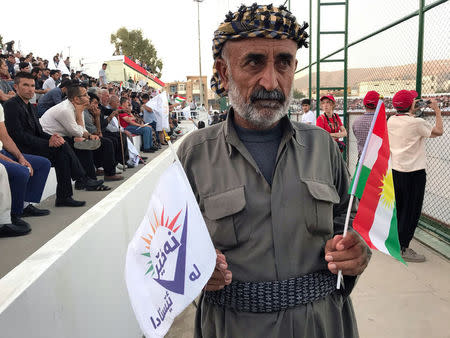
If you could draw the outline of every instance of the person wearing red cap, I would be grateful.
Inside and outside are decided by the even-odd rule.
[[[346,137],[347,133],[346,128],[344,127],[339,115],[333,112],[336,102],[332,94],[327,94],[329,95],[322,96],[320,100],[322,109],[325,112],[317,118],[316,125],[327,131],[330,135],[337,143],[342,153],[345,147],[345,143],[339,140],[339,138]]]
[[[365,142],[371,126],[372,121],[380,95],[377,91],[369,91],[365,96],[363,101],[366,111],[363,115],[358,117],[354,122],[352,126],[352,129],[357,141],[358,151],[358,159],[360,158]]]
[[[426,179],[426,164],[425,139],[441,136],[443,132],[443,124],[441,112],[435,100],[431,100],[429,107],[435,112],[436,118],[434,127],[423,119],[415,116],[415,112],[421,108],[416,107],[418,93],[414,91],[402,90],[395,94],[392,101],[397,113],[389,119],[387,123],[392,160],[392,168],[396,202],[399,238],[403,260],[411,262],[425,262],[425,257],[408,247],[413,237],[421,212],[425,189]]]

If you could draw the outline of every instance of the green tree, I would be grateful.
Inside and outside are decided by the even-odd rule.
[[[306,96],[302,93],[304,92],[299,91],[298,89],[294,89],[293,96],[294,99],[301,99],[305,97]]]
[[[138,29],[129,31],[124,27],[120,27],[115,34],[111,34],[110,42],[115,45],[115,50],[114,55],[125,55],[131,57],[149,65],[152,73],[156,74],[157,77],[161,77],[162,67],[163,69],[163,63],[157,56],[157,51],[149,39],[143,37],[142,29]]]

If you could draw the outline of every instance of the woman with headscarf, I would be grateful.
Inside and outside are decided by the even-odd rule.
[[[337,143],[342,153],[345,147],[345,143],[339,139],[347,136],[347,132],[338,114],[334,113],[336,102],[333,95],[329,94],[321,97],[320,101],[324,113],[317,118],[316,125],[327,131],[330,135]]]

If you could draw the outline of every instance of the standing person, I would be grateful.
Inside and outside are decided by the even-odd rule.
[[[435,112],[436,120],[434,127],[426,121],[414,115],[417,110],[416,104],[418,95],[416,91],[401,90],[395,94],[392,100],[393,105],[397,112],[394,116],[390,117],[387,123],[392,160],[392,168],[397,212],[399,239],[403,260],[411,262],[425,262],[425,256],[417,253],[408,246],[413,237],[421,212],[425,190],[426,180],[426,162],[425,139],[437,137],[443,135],[443,122],[440,110],[434,98],[428,106]]]
[[[211,87],[219,96],[228,93],[231,106],[226,121],[191,133],[180,146],[178,154],[198,202],[218,255],[216,268],[200,298],[195,325],[195,337],[309,337],[358,337],[355,315],[349,296],[357,276],[363,272],[368,263],[370,251],[359,235],[350,230],[346,237],[342,237],[345,216],[349,200],[348,190],[349,180],[345,163],[334,142],[324,130],[303,124],[292,122],[286,117],[291,98],[291,90],[297,63],[296,56],[298,47],[306,46],[306,24],[300,26],[286,7],[262,6],[255,4],[249,7],[242,5],[237,13],[230,13],[215,32],[213,46],[215,62]],[[336,291],[336,275],[341,268],[346,282],[343,290]]]
[[[303,99],[301,104],[303,113],[301,122],[304,123],[312,125],[315,125],[316,123],[316,117],[315,113],[311,111],[311,103],[309,99]]]
[[[102,86],[106,86],[108,82],[107,80],[106,73],[107,64],[103,62],[102,67],[99,71],[99,79],[100,87]]]
[[[334,140],[336,141],[341,152],[343,152],[346,144],[338,139],[347,136],[347,132],[338,114],[334,113],[334,109],[336,105],[336,102],[333,95],[329,94],[321,97],[320,102],[324,113],[319,116],[316,121],[316,125],[321,128],[327,131]]]
[[[353,124],[352,129],[357,141],[358,153],[358,162],[364,147],[371,125],[378,102],[380,95],[377,91],[369,91],[365,96],[363,102],[365,109],[365,113],[361,116],[356,119]]]

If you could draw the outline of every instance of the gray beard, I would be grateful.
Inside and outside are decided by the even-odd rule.
[[[262,105],[262,107],[258,107],[253,103],[246,103],[244,98],[239,92],[233,80],[230,75],[229,80],[229,84],[228,95],[230,103],[234,110],[240,117],[248,122],[258,129],[268,129],[280,120],[287,115],[293,92],[293,87],[291,90],[283,105],[277,102],[267,102]]]

